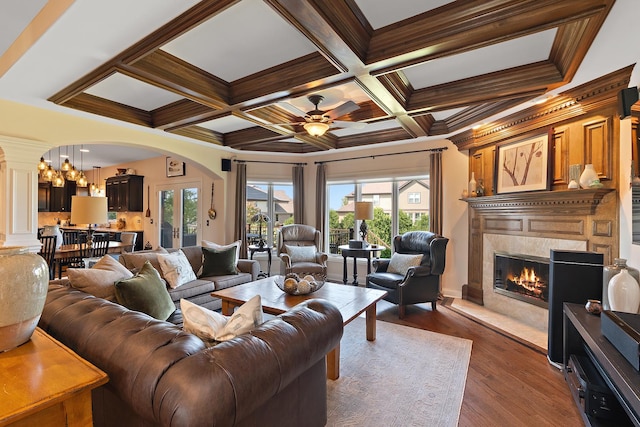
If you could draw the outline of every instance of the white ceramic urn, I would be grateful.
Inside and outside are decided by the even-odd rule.
[[[637,313],[640,306],[640,286],[636,279],[631,276],[626,268],[623,268],[619,273],[612,277],[609,283],[608,295],[610,310],[631,313]]]
[[[593,164],[586,164],[584,170],[580,176],[579,181],[580,185],[583,189],[587,189],[591,187],[594,182],[595,181],[599,182],[598,175],[593,166]]]
[[[38,254],[29,252],[27,247],[0,247],[0,353],[16,347],[26,342],[30,339],[42,313],[48,288],[49,270],[44,258]]]

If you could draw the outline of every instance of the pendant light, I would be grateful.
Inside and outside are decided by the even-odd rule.
[[[69,160],[68,155],[68,146],[66,149],[66,156],[65,160],[62,164],[60,168],[61,171],[66,172],[70,171],[72,167],[72,165]]]
[[[77,180],[79,176],[79,171],[76,169],[75,164],[75,146],[72,147],[73,163],[71,169],[67,172],[66,177],[67,180],[72,181],[77,181]]]
[[[62,170],[58,170],[53,178],[52,183],[53,187],[58,187],[56,188],[64,187],[65,183],[65,179]],[[60,163],[60,148],[58,148],[58,158],[59,168],[61,168]]]
[[[50,150],[48,153],[49,161],[47,162],[45,161],[46,165],[45,169],[42,171],[41,175],[42,179],[46,182],[51,182],[55,176],[55,171],[51,165],[51,160]]]
[[[81,156],[81,167],[76,182],[78,187],[82,187],[83,188],[87,187],[88,183],[88,181],[83,171],[83,157],[84,149],[82,145],[80,150]]]
[[[38,164],[37,169],[42,173],[46,170],[48,165],[43,156],[41,156],[41,158]]]

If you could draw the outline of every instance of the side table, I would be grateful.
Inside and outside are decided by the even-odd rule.
[[[365,248],[351,248],[347,245],[340,245],[339,248],[343,257],[343,283],[347,285],[347,258],[352,257],[353,259],[353,285],[358,285],[357,276],[357,258],[367,258],[367,274],[371,273],[371,255],[386,249],[385,247],[378,245],[371,245]]]
[[[258,276],[260,278],[265,278],[270,276],[270,272],[272,260],[272,246],[264,245],[266,246],[253,245],[249,245],[250,259],[253,260],[254,253],[259,252],[267,252],[268,258],[268,269],[266,275],[262,270]]]
[[[92,415],[91,390],[107,382],[108,378],[106,374],[76,354],[37,327],[30,341],[16,348],[0,354],[0,387],[3,391],[3,398],[0,407],[0,425],[21,426],[92,426]]]

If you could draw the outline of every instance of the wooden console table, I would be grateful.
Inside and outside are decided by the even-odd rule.
[[[564,303],[564,318],[563,333],[564,337],[563,356],[565,372],[570,354],[586,355],[590,358],[625,411],[629,419],[629,425],[640,426],[640,374],[608,340],[601,332],[600,317],[587,313],[583,305],[571,303]],[[618,423],[609,423],[593,418],[582,413],[583,420],[587,426],[604,426],[613,425],[617,427],[624,424]]]
[[[106,374],[83,359],[37,327],[30,341],[16,348],[0,354],[0,388],[2,392],[2,402],[0,406],[0,426],[92,426],[91,390],[107,382],[108,378]]]

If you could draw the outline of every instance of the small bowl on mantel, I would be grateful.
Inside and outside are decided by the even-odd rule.
[[[284,276],[280,275],[278,276],[274,276],[274,281],[279,288],[286,293],[292,295],[306,295],[314,292],[320,289],[324,284],[326,279],[326,275],[319,273],[291,273]]]

